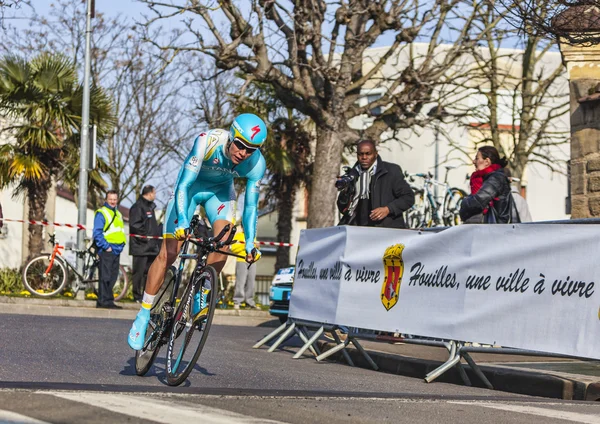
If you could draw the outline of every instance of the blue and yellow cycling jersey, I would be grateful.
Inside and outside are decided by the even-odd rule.
[[[198,205],[203,205],[211,224],[222,218],[235,223],[235,201],[236,197],[233,182],[234,178],[241,177],[247,179],[246,185],[244,209],[242,217],[242,221],[246,240],[252,241],[246,244],[246,252],[251,253],[256,235],[257,211],[259,192],[259,184],[265,172],[266,166],[264,158],[259,150],[255,151],[252,155],[236,165],[232,162],[226,151],[229,136],[229,132],[222,129],[215,129],[199,135],[195,140],[193,148],[187,157],[179,173],[175,187],[174,196],[169,202],[167,209],[167,217],[164,233],[165,237],[173,237],[176,228],[188,228],[191,219]]]

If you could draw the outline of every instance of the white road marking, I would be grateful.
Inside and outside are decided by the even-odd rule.
[[[600,415],[592,415],[566,411],[536,407],[527,405],[516,405],[500,403],[468,402],[456,401],[448,401],[449,404],[472,405],[511,412],[541,416],[549,418],[566,420],[586,424],[600,424]]]
[[[0,424],[48,424],[48,423],[29,417],[10,411],[0,410]]]
[[[225,410],[201,405],[192,406],[186,405],[175,405],[171,402],[160,399],[120,394],[77,392],[42,392],[58,397],[77,402],[86,404],[130,416],[167,424],[180,424],[184,422],[200,422],[204,424],[257,424],[261,423],[284,424],[284,422],[251,417]]]

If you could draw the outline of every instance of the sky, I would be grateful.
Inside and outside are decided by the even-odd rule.
[[[95,0],[95,4],[96,12],[106,13],[106,14],[111,16],[116,15],[127,15],[133,18],[139,17],[143,11],[147,9],[147,6],[134,0]],[[32,0],[32,4],[40,11],[47,9],[52,2],[51,0]]]

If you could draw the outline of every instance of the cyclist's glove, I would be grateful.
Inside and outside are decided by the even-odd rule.
[[[174,234],[176,239],[179,240],[184,240],[186,237],[186,229],[181,227],[177,227],[179,228],[176,228]]]
[[[261,253],[257,248],[252,248],[249,253],[248,251],[247,254],[252,256],[252,262],[255,262],[259,260],[262,254]]]

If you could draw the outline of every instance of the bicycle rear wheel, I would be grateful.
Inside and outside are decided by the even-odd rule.
[[[451,188],[449,193],[447,193],[444,202],[444,224],[447,226],[455,226],[461,224],[460,213],[460,208],[462,201],[466,196],[466,192],[461,189],[457,188]]]
[[[119,271],[117,280],[113,287],[113,297],[115,302],[122,300],[127,296],[130,284],[125,268],[123,266],[119,266]],[[99,271],[98,266],[92,264],[92,269],[88,274],[88,278],[85,282],[89,284],[89,288],[86,290],[86,294],[90,294],[92,293],[97,296],[98,294],[99,275]]]
[[[44,297],[50,297],[58,294],[65,288],[67,277],[67,271],[65,266],[59,258],[55,257],[51,264],[52,254],[44,254],[31,259],[25,266],[22,273],[24,286],[33,295]]]
[[[125,298],[127,295],[129,287],[129,282],[126,270],[123,266],[119,266],[119,272],[117,280],[113,288],[113,295],[115,301],[119,301]]]
[[[167,350],[167,383],[173,386],[180,385],[188,376],[194,367],[207,339],[216,306],[218,291],[217,273],[211,266],[207,266],[198,274],[193,276],[192,282],[187,286],[176,310]],[[206,294],[206,301],[201,303],[201,311],[194,317],[192,313],[192,309],[194,294],[198,291]]]
[[[413,206],[405,212],[405,222],[408,228],[415,229],[424,227],[425,217],[424,215],[425,207],[424,193],[422,189],[413,188],[415,198],[415,202]]]
[[[161,340],[167,328],[167,321],[170,315],[162,308],[166,303],[170,301],[175,282],[176,274],[176,268],[170,267],[166,272],[164,281],[156,297],[150,313],[150,321],[147,329],[144,347],[140,350],[135,352],[135,366],[137,376],[143,376],[148,372],[154,362],[162,344]]]

